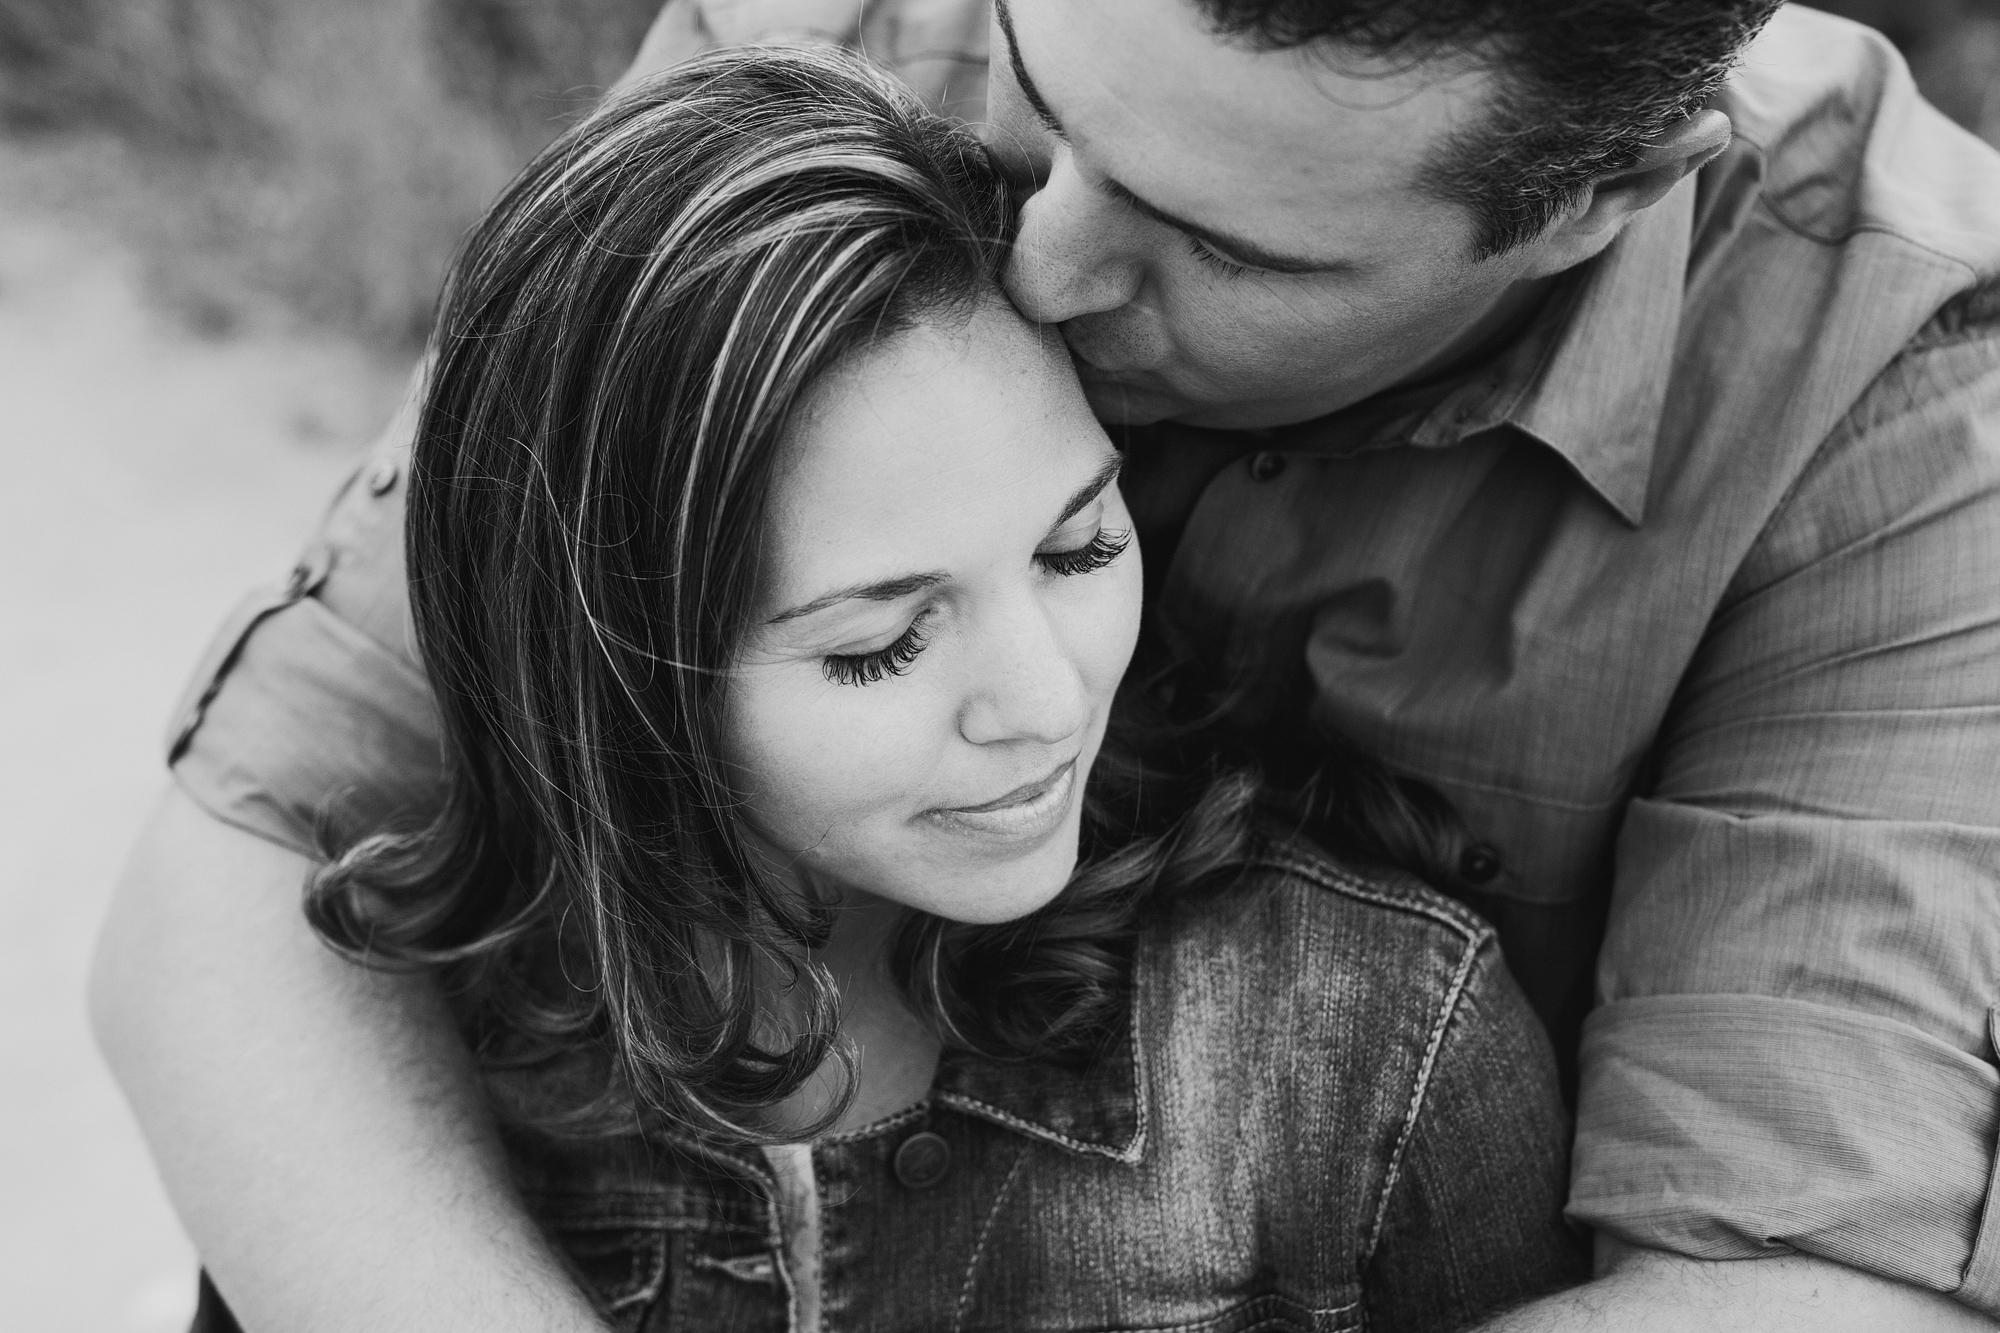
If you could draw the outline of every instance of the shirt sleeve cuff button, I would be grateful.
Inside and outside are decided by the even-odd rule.
[[[1253,455],[1249,462],[1249,475],[1253,481],[1262,482],[1271,480],[1282,474],[1288,466],[1288,459],[1282,454],[1269,451],[1264,451]]]
[[[1503,867],[1498,852],[1489,845],[1480,842],[1465,849],[1459,861],[1459,876],[1468,884],[1479,886],[1490,884],[1499,877]]]

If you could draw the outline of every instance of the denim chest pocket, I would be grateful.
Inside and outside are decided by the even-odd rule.
[[[578,1221],[549,1224],[550,1234],[600,1315],[619,1333],[637,1333],[649,1310],[660,1304],[667,1293],[671,1231],[664,1225],[639,1225]]]
[[[612,1201],[600,1196],[531,1199],[531,1207],[594,1307],[616,1333],[634,1333],[682,1327],[691,1308],[713,1315],[714,1327],[732,1326],[728,1310],[749,1317],[786,1302],[785,1288],[762,1228],[752,1218],[731,1216],[729,1207],[689,1208],[685,1199],[650,1197]]]

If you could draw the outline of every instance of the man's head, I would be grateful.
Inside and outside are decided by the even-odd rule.
[[[1554,276],[1596,255],[1625,223],[1728,143],[1727,118],[1701,107],[1778,0],[1092,0],[1004,0],[997,6],[991,107],[994,146],[1012,173],[1037,190],[1025,203],[1008,287],[1029,316],[1063,324],[1096,408],[1109,419],[1251,427],[1303,420],[1446,369],[1505,330]]]

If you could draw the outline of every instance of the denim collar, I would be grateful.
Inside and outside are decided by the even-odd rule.
[[[1043,1062],[1002,1062],[959,1051],[943,1051],[926,1101],[864,1126],[829,1136],[824,1142],[864,1140],[902,1128],[927,1105],[948,1108],[1082,1155],[1099,1156],[1134,1166],[1144,1159],[1149,1098],[1135,1011],[1136,994],[1122,1029],[1086,1067],[1066,1068]],[[757,1148],[715,1138],[654,1116],[645,1116],[643,1133],[648,1137],[672,1143],[702,1159],[768,1177],[769,1167]]]
[[[1148,1096],[1137,1023],[1129,1011],[1124,1033],[1086,1067],[1071,1070],[1044,1063],[1000,1063],[953,1051],[943,1055],[930,1098],[933,1102],[1079,1154],[1101,1156],[1129,1165],[1142,1161],[1145,1146]]]

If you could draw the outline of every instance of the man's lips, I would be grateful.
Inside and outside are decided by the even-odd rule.
[[[1131,341],[1085,318],[1068,320],[1059,326],[1073,362],[1081,375],[1111,378],[1149,374],[1165,361],[1165,348],[1155,347],[1149,351],[1133,345]]]

